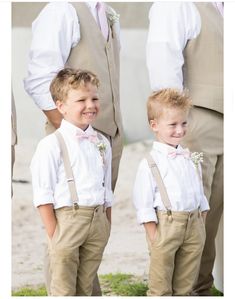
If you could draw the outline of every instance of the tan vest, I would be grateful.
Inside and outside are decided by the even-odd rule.
[[[183,69],[184,85],[190,92],[194,105],[214,110],[223,114],[223,18],[212,3],[206,3],[194,3],[200,13],[201,21],[201,31],[197,38],[189,41],[185,49],[184,54],[185,63]]]
[[[106,41],[100,29],[86,4],[76,2],[78,3],[71,3],[76,10],[79,20],[81,38],[77,46],[72,49],[68,60],[66,66],[88,70],[94,72],[98,77],[100,81],[99,91],[98,89],[101,107],[99,115],[96,120],[92,125],[95,128],[102,132],[114,137],[117,132],[117,129],[122,132],[122,128],[120,112],[119,87],[119,46],[115,30],[108,18],[109,28],[109,36],[108,41]],[[107,5],[106,14],[110,9]]]

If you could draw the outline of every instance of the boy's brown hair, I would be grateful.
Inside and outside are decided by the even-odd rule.
[[[186,111],[190,109],[192,107],[192,103],[191,99],[190,99],[187,91],[180,91],[176,89],[170,88],[166,88],[153,92],[149,97],[147,103],[147,112],[149,124],[151,120],[157,119],[161,116],[163,112],[163,108],[176,108],[181,109]]]
[[[89,71],[85,70],[76,69],[70,68],[64,68],[58,72],[56,76],[52,81],[50,85],[50,90],[52,98],[55,103],[58,101],[65,102],[68,94],[69,90],[73,89],[77,89],[86,86],[87,83],[90,83],[98,87],[99,87],[99,81],[96,75]]]

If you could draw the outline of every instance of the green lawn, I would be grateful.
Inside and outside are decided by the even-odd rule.
[[[116,273],[118,274],[114,274],[100,275],[99,277],[103,294],[103,296],[146,296],[147,286],[147,281],[142,281],[144,280],[140,278],[129,274]],[[44,286],[36,288],[30,288],[26,287],[21,289],[17,291],[12,291],[12,296],[47,296],[46,290]],[[222,296],[224,295],[214,288],[212,290],[213,296]]]

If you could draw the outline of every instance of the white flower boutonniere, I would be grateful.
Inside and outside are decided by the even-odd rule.
[[[106,145],[102,142],[100,141],[96,143],[96,147],[97,147],[99,151],[103,161],[103,165],[104,163],[104,157],[106,150]]]
[[[120,15],[113,11],[111,14],[111,12],[107,12],[107,17],[109,21],[111,26],[112,26],[117,22],[119,21]]]
[[[195,152],[191,153],[191,158],[197,169],[199,167],[199,163],[203,162],[203,154],[202,152],[198,153],[200,152]]]

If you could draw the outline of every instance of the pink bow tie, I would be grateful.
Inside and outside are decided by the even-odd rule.
[[[80,132],[80,131],[76,133],[76,138],[77,136],[78,140],[84,140],[86,139],[90,141],[91,142],[96,142],[97,138],[97,133],[92,134],[88,134],[84,132]]]
[[[168,157],[171,158],[176,158],[177,155],[181,155],[185,157],[185,158],[189,158],[190,156],[190,151],[188,149],[184,149],[180,151],[174,150],[173,150],[168,153]]]

